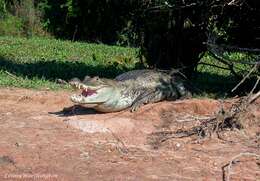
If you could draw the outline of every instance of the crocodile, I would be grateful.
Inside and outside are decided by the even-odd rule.
[[[144,69],[142,70],[133,70],[122,74],[118,76],[114,79],[109,79],[97,77],[92,77],[86,76],[83,81],[82,81],[77,78],[72,79],[69,83],[73,87],[81,90],[81,93],[78,95],[75,94],[70,97],[71,101],[78,104],[81,104],[88,108],[92,108],[100,112],[113,112],[120,111],[125,109],[130,108],[131,112],[136,111],[140,107],[145,104],[158,102],[164,100],[175,100],[179,98],[188,96],[190,93],[187,89],[181,76],[167,73],[167,72],[155,70]]]

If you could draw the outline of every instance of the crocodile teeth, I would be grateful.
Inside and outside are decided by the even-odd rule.
[[[76,88],[81,89],[83,89],[83,85],[79,84],[76,84]]]

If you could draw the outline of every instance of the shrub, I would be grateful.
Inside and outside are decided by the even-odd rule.
[[[19,36],[21,36],[23,31],[23,25],[22,20],[18,17],[9,14],[5,16],[5,18],[0,19],[0,35]]]
[[[2,17],[0,21],[0,35],[6,35],[15,36],[15,35],[31,37],[34,36],[49,36],[49,34],[44,30],[42,20],[42,12],[38,9],[34,0],[25,0],[21,1],[15,0],[6,1],[4,0],[0,0],[0,16],[2,13]],[[9,2],[6,5],[5,2]]]
[[[6,4],[4,0],[0,0],[0,19],[4,17],[5,16],[7,11],[6,10]]]

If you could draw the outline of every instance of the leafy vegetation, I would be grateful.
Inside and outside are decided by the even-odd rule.
[[[203,57],[197,67],[195,78],[193,78],[194,83],[196,87],[203,91],[197,96],[203,96],[215,98],[219,97],[223,97],[233,95],[231,94],[230,93],[231,89],[240,81],[239,77],[237,77],[232,73],[227,65],[220,62],[215,59],[207,53]],[[240,64],[236,64],[234,67],[234,71],[236,71],[241,78],[245,74],[245,70],[250,70],[252,67],[252,65]],[[238,62],[245,59],[245,58],[248,59],[248,55],[244,53],[240,53],[237,52],[233,53],[227,53],[226,56],[229,59],[235,60]],[[236,93],[234,94],[239,94],[239,92],[234,92]]]
[[[260,45],[259,32],[260,21],[259,20],[259,4],[254,0],[243,1],[237,0],[228,1],[210,0],[189,0],[185,1],[175,0],[133,0],[129,1],[107,0],[92,1],[74,0],[62,0],[58,1],[50,0],[0,0],[0,35],[15,35],[28,37],[41,36],[52,36],[56,38],[100,43],[104,43],[112,45],[118,45],[140,47],[142,56],[151,67],[166,69],[185,67],[185,72],[189,77],[200,60],[201,54],[207,51],[209,43],[217,45],[226,44],[236,46],[252,48]]]
[[[46,24],[43,19],[43,14],[44,12],[39,8],[38,7],[38,1],[30,0],[21,0],[23,1],[15,0],[0,0],[0,35],[9,36],[20,36],[24,37],[41,36],[49,37],[51,35],[46,31],[44,29]]]

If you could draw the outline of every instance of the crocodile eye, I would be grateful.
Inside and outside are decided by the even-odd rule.
[[[96,76],[92,78],[94,79],[92,80],[99,81],[100,80],[98,76]]]

